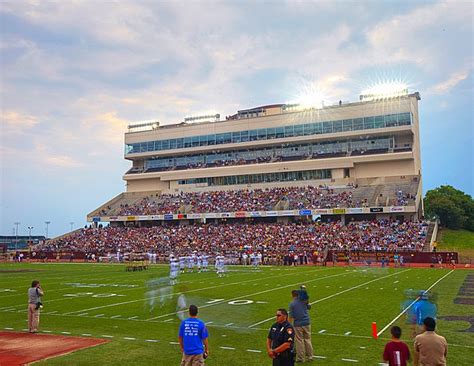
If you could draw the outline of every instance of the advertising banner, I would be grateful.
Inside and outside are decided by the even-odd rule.
[[[266,216],[272,217],[273,216],[278,216],[278,215],[277,211],[266,211]]]
[[[238,218],[242,218],[247,217],[247,212],[241,211],[237,212],[235,212],[235,217]]]
[[[383,207],[371,207],[370,210],[371,213],[379,213],[383,212]]]
[[[164,220],[173,220],[173,214],[165,214],[164,216]]]
[[[336,208],[338,209],[334,209],[332,210],[333,214],[345,214],[346,211],[345,208]]]
[[[202,218],[203,215],[198,213],[189,213],[191,214],[187,214],[187,218],[190,219],[198,219]]]
[[[348,208],[347,211],[347,213],[352,214],[356,214],[363,213],[363,209],[361,208]]]
[[[299,213],[300,216],[308,216],[312,215],[312,211],[308,209],[302,209],[304,210],[300,210]]]

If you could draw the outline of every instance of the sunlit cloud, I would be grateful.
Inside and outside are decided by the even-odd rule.
[[[433,92],[436,94],[444,94],[448,92],[452,89],[462,81],[468,78],[470,71],[466,70],[467,71],[463,71],[457,72],[453,74],[446,80],[440,83],[436,84],[433,88]]]

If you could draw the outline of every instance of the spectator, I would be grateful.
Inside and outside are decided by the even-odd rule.
[[[400,340],[402,332],[400,327],[394,325],[391,329],[391,333],[392,337],[390,342],[385,345],[383,356],[383,360],[389,362],[389,366],[406,366],[409,359],[410,361],[410,352],[408,347],[405,343]]]
[[[414,366],[425,365],[445,366],[446,364],[447,348],[448,350],[446,339],[442,336],[435,333],[436,322],[432,317],[428,317],[423,320],[424,328],[424,333],[416,336],[414,342]]]
[[[182,321],[179,330],[179,342],[183,356],[182,359],[181,366],[193,366],[204,365],[205,359],[209,356],[208,332],[204,322],[197,318],[198,310],[197,306],[193,305],[190,305],[189,310],[189,318]]]
[[[41,297],[45,295],[42,289],[41,290],[40,282],[35,279],[32,283],[31,287],[28,291],[28,296],[29,300],[28,305],[28,325],[29,333],[38,333],[40,314],[40,309],[42,308]]]
[[[300,298],[300,292],[297,290],[292,290],[292,296],[293,300],[289,305],[289,320],[293,325],[295,333],[296,362],[300,362],[311,361],[313,357],[313,349],[311,341],[311,330],[310,317],[308,311],[309,304],[301,299]]]

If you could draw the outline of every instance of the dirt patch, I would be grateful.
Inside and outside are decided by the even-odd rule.
[[[26,364],[44,359],[58,356],[73,352],[82,349],[87,348],[109,342],[110,341],[104,339],[76,337],[61,336],[41,334],[35,334],[15,332],[0,332],[0,366],[17,366]]]

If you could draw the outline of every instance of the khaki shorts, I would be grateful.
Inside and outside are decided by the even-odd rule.
[[[181,362],[181,366],[199,366],[204,365],[204,359],[203,354],[193,355],[189,355],[183,354],[182,360]]]

